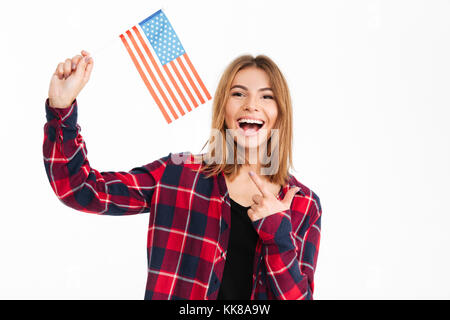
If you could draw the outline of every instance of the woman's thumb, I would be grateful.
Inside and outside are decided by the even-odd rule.
[[[87,64],[84,77],[85,81],[88,81],[90,77],[91,71],[92,73],[93,65],[94,63],[92,58],[90,57],[88,57],[86,62]]]

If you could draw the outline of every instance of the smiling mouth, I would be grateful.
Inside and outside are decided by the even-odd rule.
[[[243,134],[247,136],[255,134],[264,126],[265,122],[261,120],[251,120],[239,119],[238,121],[238,125],[241,130],[242,130]]]

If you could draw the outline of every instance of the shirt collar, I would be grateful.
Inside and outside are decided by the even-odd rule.
[[[296,194],[300,194],[304,196],[305,196],[305,193],[300,185],[297,184],[295,178],[290,174],[288,174],[289,178],[287,183],[281,188],[279,194],[278,192],[278,196],[281,200],[285,196],[288,190],[294,187],[298,187],[300,188],[297,192]],[[223,202],[228,196],[229,198],[228,190],[226,184],[225,177],[223,172],[220,172],[220,173],[217,178],[218,179],[219,189],[222,200]]]

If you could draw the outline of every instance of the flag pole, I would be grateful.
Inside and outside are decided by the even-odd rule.
[[[107,41],[105,42],[100,46],[91,51],[88,52],[90,52],[90,56],[95,57],[99,55],[101,53],[107,48],[115,41],[119,40],[120,38],[118,35],[113,37],[112,37]],[[168,6],[168,5],[163,2],[165,1],[160,1],[164,3],[159,6],[160,8],[163,12],[167,12]],[[130,26],[126,27],[129,28],[129,27]]]
[[[96,57],[112,44],[114,41],[119,39],[119,36],[118,36],[110,38],[107,42],[106,42],[101,45],[101,46],[96,48],[90,52],[90,56],[95,57]]]

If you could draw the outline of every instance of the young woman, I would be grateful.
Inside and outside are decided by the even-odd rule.
[[[57,197],[65,204],[80,211],[110,215],[125,215],[150,212],[148,235],[148,274],[145,299],[313,299],[313,277],[317,262],[321,224],[321,208],[318,196],[289,173],[292,162],[292,108],[287,84],[277,65],[265,55],[254,57],[247,55],[236,58],[227,68],[221,78],[214,97],[211,133],[208,152],[204,154],[172,153],[146,165],[134,168],[128,172],[100,172],[92,168],[88,162],[86,146],[77,123],[77,95],[88,81],[93,68],[93,60],[85,50],[80,54],[59,64],[51,80],[46,107],[47,122],[44,129],[44,163],[50,183]]]

